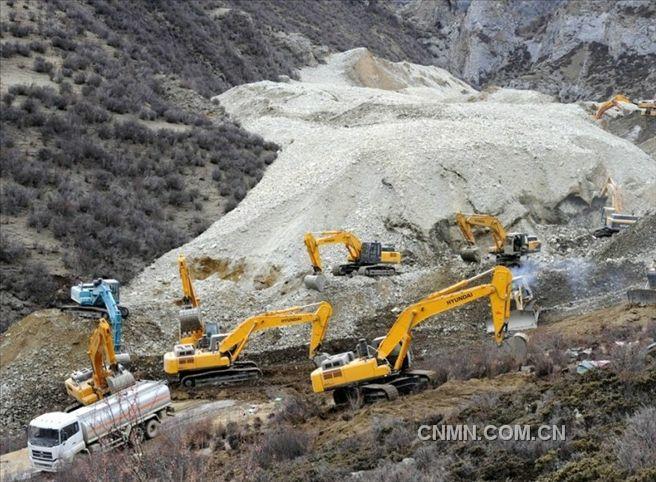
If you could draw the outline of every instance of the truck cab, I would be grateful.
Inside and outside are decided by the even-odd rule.
[[[54,472],[58,470],[67,462],[86,447],[79,421],[73,414],[61,412],[45,413],[31,421],[28,427],[28,452],[31,464],[35,469]]]

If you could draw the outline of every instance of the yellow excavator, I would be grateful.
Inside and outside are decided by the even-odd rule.
[[[304,277],[304,283],[307,288],[322,291],[325,286],[325,277],[323,273],[322,263],[319,251],[320,246],[328,244],[343,244],[348,252],[348,263],[337,266],[333,270],[333,275],[340,276],[358,274],[368,276],[387,276],[396,274],[396,268],[392,265],[401,263],[401,253],[394,250],[394,247],[384,246],[378,242],[363,242],[354,234],[347,231],[325,231],[316,234],[309,232],[305,234],[304,240],[313,269],[313,274]]]
[[[106,319],[101,318],[98,323],[89,340],[88,353],[91,362],[92,370],[86,369],[74,372],[65,382],[66,392],[77,401],[76,405],[69,408],[77,408],[78,404],[89,405],[109,395],[134,384],[135,380],[132,374],[121,365],[128,362],[130,357],[126,354],[115,354],[114,343],[110,326]]]
[[[332,314],[332,306],[326,302],[261,313],[245,320],[228,333],[219,333],[217,324],[206,322],[204,334],[194,343],[185,343],[183,338],[180,344],[175,345],[174,350],[164,355],[164,370],[169,378],[189,388],[206,384],[221,385],[236,383],[260,377],[262,373],[254,362],[238,360],[241,354],[251,336],[257,332],[282,327],[306,323],[311,323],[311,336],[309,355],[312,360],[317,354],[326,333],[329,318]],[[313,312],[307,309],[313,307],[317,308]]]
[[[606,197],[610,198],[611,206],[602,207],[602,220],[603,226],[593,232],[593,236],[597,238],[604,237],[609,237],[623,229],[633,224],[638,221],[639,217],[623,213],[624,206],[621,188],[611,177],[608,177],[603,185],[599,195],[601,197]]]
[[[386,336],[374,339],[371,347],[365,340],[360,340],[355,353],[352,351],[325,357],[319,367],[312,372],[311,379],[314,392],[332,391],[336,405],[354,401],[358,404],[384,399],[394,400],[401,394],[415,392],[435,383],[435,373],[428,370],[412,370],[411,342],[413,329],[427,319],[483,298],[489,299],[495,340],[500,345],[507,339],[508,333],[507,321],[510,315],[511,290],[513,278],[509,268],[497,266],[491,270],[433,293],[404,309],[398,316]],[[526,338],[523,334],[508,339],[508,344],[518,352],[525,351]],[[491,275],[491,280],[487,283],[473,285],[476,281]]]
[[[628,97],[622,94],[618,94],[613,97],[607,101],[600,104],[594,116],[594,118],[598,120],[602,118],[605,112],[614,107],[618,107],[619,108],[621,104],[629,104],[633,103]]]
[[[536,236],[523,233],[508,233],[497,217],[487,214],[468,214],[456,213],[456,222],[468,244],[460,253],[463,260],[473,262],[480,262],[481,258],[480,248],[477,247],[473,230],[474,226],[489,228],[495,245],[489,248],[489,252],[496,256],[497,263],[506,266],[519,266],[521,262],[521,257],[528,254],[539,252],[541,248],[541,243]]]

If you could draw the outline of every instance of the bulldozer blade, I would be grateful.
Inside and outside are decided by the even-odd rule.
[[[533,329],[537,328],[539,315],[539,311],[527,309],[528,310],[512,310],[508,322],[508,331],[520,331]]]
[[[643,288],[645,289],[632,289],[627,291],[627,295],[629,304],[634,305],[656,305],[656,289]]]
[[[322,292],[324,291],[326,282],[326,277],[322,273],[314,275],[309,275],[305,276],[304,280],[304,284],[306,288]]]
[[[480,248],[476,247],[466,247],[461,250],[460,253],[462,259],[467,262],[471,262],[480,263],[482,258]]]
[[[527,309],[528,310],[512,310],[509,318],[507,321],[508,331],[515,332],[533,329],[537,328],[539,316],[539,311]],[[487,320],[487,333],[494,333],[494,326],[491,320]]]

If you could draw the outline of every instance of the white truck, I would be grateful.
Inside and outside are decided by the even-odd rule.
[[[126,444],[137,444],[145,438],[153,438],[158,434],[159,426],[166,414],[172,410],[171,398],[168,386],[163,381],[139,381],[134,385],[97,402],[68,413],[62,412],[53,412],[44,414],[31,421],[28,428],[28,451],[31,464],[37,470],[56,472],[73,459],[80,452],[91,452],[110,449]]]

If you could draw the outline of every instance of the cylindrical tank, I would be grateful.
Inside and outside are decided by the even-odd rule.
[[[146,417],[163,409],[172,404],[168,386],[163,381],[143,381],[138,382],[132,386],[116,393],[93,404],[78,409],[70,413],[77,417],[81,425],[85,442],[91,443],[114,430],[135,424]]]

